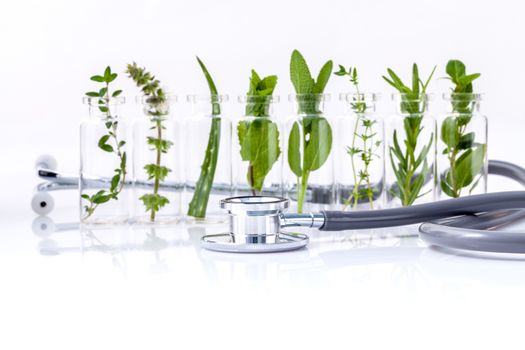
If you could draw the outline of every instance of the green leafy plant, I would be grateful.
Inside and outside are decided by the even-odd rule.
[[[240,147],[240,154],[243,161],[249,162],[248,168],[247,179],[253,195],[255,195],[262,190],[265,177],[270,171],[273,165],[278,159],[281,153],[279,145],[279,132],[277,124],[268,119],[269,115],[269,108],[273,92],[277,83],[277,76],[269,76],[261,79],[254,69],[252,72],[249,89],[246,99],[246,108],[245,112],[246,116],[257,117],[257,118],[242,120],[238,123],[237,130]]]
[[[378,157],[377,151],[381,144],[381,140],[373,140],[377,134],[374,130],[374,124],[376,124],[376,120],[371,120],[365,113],[367,106],[360,91],[357,69],[350,67],[346,70],[345,66],[339,65],[339,70],[333,74],[342,77],[348,77],[356,92],[350,106],[355,113],[356,119],[353,130],[351,145],[346,147],[347,152],[350,157],[354,186],[350,195],[345,201],[345,208],[351,204],[356,209],[361,199],[367,199],[373,210],[374,190],[371,182],[369,169],[374,157]],[[361,170],[356,165],[356,158],[361,159],[363,165]],[[363,131],[359,134],[358,131],[360,124]],[[359,141],[362,146],[357,146]]]
[[[430,138],[426,144],[422,147],[419,153],[416,152],[420,135],[423,129],[421,125],[424,111],[426,108],[426,99],[421,96],[425,93],[435,71],[435,66],[425,83],[420,79],[418,67],[414,62],[412,69],[412,88],[406,86],[394,71],[389,68],[387,70],[389,77],[383,76],[384,80],[401,93],[401,100],[400,104],[401,112],[405,114],[403,121],[403,125],[405,133],[404,150],[401,147],[397,135],[397,131],[394,131],[393,138],[393,146],[390,146],[389,151],[390,159],[392,168],[398,183],[389,190],[392,195],[400,199],[403,206],[410,206],[417,198],[421,197],[427,193],[421,193],[422,188],[432,171],[433,166],[428,164],[427,157],[432,148],[434,140],[434,132],[430,133]]]
[[[119,167],[114,170],[114,174],[111,179],[109,189],[102,189],[92,195],[82,194],[80,197],[88,203],[84,205],[84,213],[82,220],[88,219],[95,211],[98,206],[111,200],[117,200],[124,186],[127,172],[126,167],[126,162],[127,156],[124,147],[126,143],[124,140],[119,140],[117,133],[118,127],[118,123],[117,116],[113,116],[110,107],[112,99],[120,95],[123,90],[118,90],[110,91],[110,85],[119,75],[112,72],[110,67],[108,66],[102,75],[94,75],[89,80],[100,83],[104,86],[97,91],[89,91],[85,95],[97,101],[97,108],[104,116],[104,122],[107,132],[99,139],[97,144],[100,150],[110,153],[114,153],[119,158]]]
[[[465,133],[472,118],[473,88],[472,82],[476,79],[480,77],[479,73],[467,75],[465,66],[460,60],[449,60],[446,67],[447,78],[455,85],[451,94],[451,100],[453,116],[449,116],[442,122],[441,129],[441,139],[446,146],[442,153],[447,155],[449,166],[448,170],[442,175],[440,183],[442,191],[449,196],[455,198],[459,197],[463,189],[471,185],[469,193],[476,187],[481,176],[481,172],[485,163],[486,151],[486,145],[473,142],[476,136],[474,132]]]
[[[210,90],[212,102],[212,118],[210,132],[204,160],[201,166],[201,172],[198,180],[195,189],[192,199],[189,204],[188,215],[198,218],[204,218],[206,214],[207,206],[214,179],[219,151],[221,128],[221,111],[217,89],[213,80],[203,62],[197,57],[198,63],[202,70],[208,84]]]
[[[322,100],[322,94],[331,75],[333,66],[332,61],[326,62],[321,69],[316,80],[312,78],[309,68],[304,58],[299,51],[294,50],[291,57],[290,68],[291,80],[297,94],[298,112],[301,116],[292,126],[288,142],[288,160],[290,168],[297,178],[298,191],[297,195],[298,211],[302,212],[307,189],[309,176],[311,172],[319,169],[327,160],[331,150],[332,142],[332,131],[329,123],[322,115],[320,104]]]
[[[163,90],[160,86],[160,82],[150,73],[143,68],[138,67],[136,63],[132,64],[128,64],[126,72],[141,90],[145,97],[146,112],[149,117],[152,124],[151,129],[156,131],[156,137],[150,136],[147,137],[147,143],[156,153],[156,159],[155,163],[147,164],[144,167],[149,180],[154,180],[153,191],[154,192],[142,195],[139,199],[143,202],[146,212],[150,212],[150,221],[155,221],[156,213],[163,207],[169,203],[169,199],[159,193],[160,183],[164,181],[167,176],[171,171],[168,167],[161,165],[162,154],[166,154],[173,144],[171,141],[164,139],[162,133],[165,128],[163,124],[165,117],[169,112],[169,104],[168,99]]]

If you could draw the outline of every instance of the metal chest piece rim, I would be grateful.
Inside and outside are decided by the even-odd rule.
[[[285,232],[281,232],[281,213],[289,207],[289,200],[284,198],[269,196],[240,196],[221,200],[220,207],[228,211],[229,232],[220,234],[207,235],[202,237],[201,242],[203,248],[214,251],[237,253],[264,253],[289,251],[303,248],[310,242],[307,234]]]

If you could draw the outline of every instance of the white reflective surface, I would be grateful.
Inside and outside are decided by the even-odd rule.
[[[206,251],[199,247],[200,236],[226,231],[226,227],[183,226],[151,228],[124,227],[120,229],[91,231],[80,230],[74,222],[75,211],[61,202],[51,217],[36,217],[29,209],[12,211],[11,220],[2,220],[0,242],[0,349],[74,349],[215,348],[275,348],[289,347],[318,348],[387,348],[394,338],[406,347],[444,348],[452,339],[462,346],[514,344],[521,328],[519,321],[494,324],[494,318],[512,320],[524,310],[522,299],[525,291],[525,261],[515,257],[493,259],[452,254],[424,246],[417,238],[413,227],[357,232],[328,232],[310,231],[311,243],[306,249],[285,253],[261,254],[231,254]],[[512,333],[502,339],[500,331]],[[435,338],[444,332],[451,336]]]

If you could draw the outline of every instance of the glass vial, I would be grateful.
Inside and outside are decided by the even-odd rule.
[[[394,94],[393,98],[398,108],[398,113],[388,118],[385,122],[385,146],[386,195],[389,206],[408,206],[421,202],[434,201],[437,195],[436,176],[436,148],[437,128],[435,119],[428,112],[429,94]]]
[[[381,208],[383,204],[384,170],[384,154],[383,121],[376,113],[376,102],[380,96],[376,94],[351,93],[340,95],[340,100],[345,104],[345,114],[334,119],[334,143],[333,150],[335,159],[334,168],[336,187],[337,210],[367,210]]]
[[[220,200],[232,195],[231,154],[231,121],[223,116],[221,103],[228,100],[228,95],[190,95],[187,100],[192,104],[192,115],[184,119],[184,154],[185,188],[183,202],[183,209],[188,220],[195,222],[216,223],[224,222],[227,218],[225,213],[220,207]]]
[[[287,121],[286,126],[287,139],[286,143],[287,151],[286,155],[287,163],[285,167],[285,185],[287,193],[292,202],[292,209],[300,213],[330,209],[335,205],[335,188],[332,157],[333,133],[331,122],[324,114],[324,103],[330,95],[316,94],[290,95],[290,99],[295,105],[295,115]]]
[[[438,143],[438,155],[439,187],[441,191],[441,199],[456,198],[476,194],[486,193],[488,168],[487,153],[487,140],[488,124],[486,116],[482,115],[478,109],[482,98],[481,94],[465,93],[450,93],[442,95],[449,107],[447,113],[440,119],[439,124],[440,135]]]
[[[128,143],[130,130],[128,123],[118,115],[117,110],[125,101],[123,96],[106,98],[92,97],[85,97],[84,102],[89,107],[89,117],[83,120],[80,125],[80,179],[79,183],[80,197],[80,220],[81,224],[98,225],[108,225],[124,223],[129,219],[129,202],[131,187],[129,163],[131,158],[130,147]]]
[[[283,127],[281,122],[273,113],[273,104],[279,100],[277,96],[239,96],[238,100],[242,104],[244,113],[242,117],[233,120],[232,139],[232,172],[234,192],[236,196],[256,195],[283,196],[282,171],[283,149]]]
[[[133,124],[133,200],[132,216],[133,222],[142,223],[174,223],[180,218],[181,210],[181,199],[184,186],[184,176],[181,165],[182,146],[180,124],[172,117],[170,107],[176,100],[176,96],[165,96],[161,98],[149,96],[143,96],[137,99],[142,106],[145,116],[136,118]]]

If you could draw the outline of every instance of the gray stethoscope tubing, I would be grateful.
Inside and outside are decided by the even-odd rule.
[[[275,197],[254,197],[250,196],[227,198],[221,202],[221,206],[229,211],[230,234],[234,242],[243,244],[242,250],[237,250],[217,244],[218,251],[245,251],[249,249],[263,251],[268,242],[267,238],[271,236],[279,237],[282,228],[304,227],[317,228],[322,231],[334,231],[381,228],[423,223],[419,228],[420,236],[427,243],[447,248],[476,251],[504,253],[525,253],[525,233],[494,231],[492,229],[510,224],[525,217],[525,211],[515,209],[525,209],[525,191],[511,191],[476,195],[399,208],[361,211],[325,211],[318,213],[283,213],[288,204],[286,199]],[[525,186],[525,169],[510,163],[499,161],[489,161],[489,173],[510,178]],[[213,250],[214,241],[205,242],[205,247]]]

